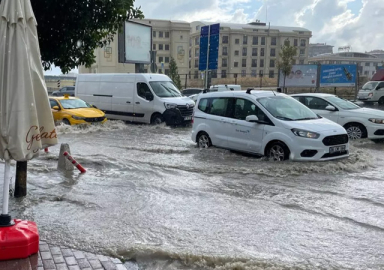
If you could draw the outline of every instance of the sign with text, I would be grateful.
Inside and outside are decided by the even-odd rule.
[[[285,87],[316,87],[317,79],[317,65],[293,65],[292,68],[291,72],[285,79]],[[279,82],[279,86],[282,87],[284,86],[284,76],[281,70],[280,71]]]
[[[199,70],[205,70],[207,69],[212,70],[216,70],[218,67],[218,57],[220,33],[220,24],[216,24],[212,25],[206,26],[201,27],[200,42],[199,68]],[[208,61],[208,67],[206,66]]]
[[[320,87],[351,87],[356,85],[357,65],[344,65],[341,64],[337,65],[322,65],[320,75]]]

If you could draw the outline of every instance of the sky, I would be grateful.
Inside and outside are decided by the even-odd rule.
[[[384,49],[384,33],[382,29],[384,25],[384,0],[159,0],[155,1],[141,0],[135,0],[135,6],[140,6],[146,18],[172,20],[184,20],[190,22],[200,20],[218,22],[248,23],[257,20],[281,26],[295,26],[307,28],[312,31],[311,43],[325,43],[335,46],[334,52],[338,52],[338,47],[350,45],[353,51],[363,52],[378,49]],[[53,68],[48,74],[58,75],[61,71],[57,68]]]

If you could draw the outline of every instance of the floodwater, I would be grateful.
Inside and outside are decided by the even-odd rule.
[[[41,152],[40,157],[28,163],[28,196],[23,199],[10,198],[10,208],[14,217],[33,220],[38,223],[41,238],[49,242],[94,252],[98,252],[124,258],[129,269],[369,269],[384,269],[384,179],[383,175],[384,145],[365,140],[351,143],[351,157],[343,160],[317,163],[284,162],[277,163],[216,148],[198,150],[190,138],[191,128],[174,128],[163,126],[134,125],[116,121],[108,121],[105,126],[79,127],[58,126],[60,143],[69,143],[73,157],[87,169],[87,173],[56,171],[60,145],[50,148],[48,153]]]

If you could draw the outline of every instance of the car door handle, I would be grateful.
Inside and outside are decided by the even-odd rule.
[[[140,104],[140,102],[136,102],[136,104]]]
[[[126,103],[130,104],[132,102],[128,101]]]

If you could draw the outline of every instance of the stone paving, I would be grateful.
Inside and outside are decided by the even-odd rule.
[[[21,259],[4,261],[0,261],[0,270],[74,270],[128,270],[119,259],[90,253],[64,247],[55,246],[41,241],[39,247],[39,253],[31,256],[25,259]]]

